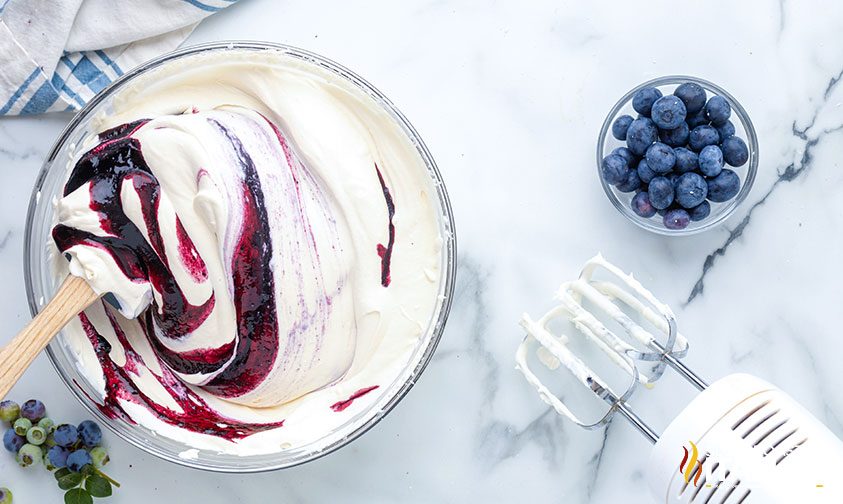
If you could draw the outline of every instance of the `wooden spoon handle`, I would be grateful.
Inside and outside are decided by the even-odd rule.
[[[54,336],[73,318],[99,298],[84,279],[71,275],[64,281],[51,301],[15,338],[0,351],[0,398],[4,398],[36,357],[47,345]]]

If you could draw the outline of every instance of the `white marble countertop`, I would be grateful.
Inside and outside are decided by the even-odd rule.
[[[516,324],[522,312],[542,313],[558,283],[577,274],[581,264],[598,251],[636,275],[676,310],[682,330],[694,345],[686,362],[710,380],[741,369],[773,381],[796,396],[838,434],[843,434],[843,396],[839,392],[843,287],[843,117],[843,53],[840,49],[843,9],[829,2],[755,1],[582,2],[404,1],[337,2],[245,0],[199,26],[189,43],[226,39],[264,39],[311,49],[352,68],[386,93],[416,126],[437,160],[453,201],[461,259],[454,308],[438,352],[415,388],[385,420],[357,441],[330,456],[294,469],[259,475],[223,475],[200,472],[165,463],[106,434],[113,461],[109,473],[124,484],[112,503],[172,502],[480,502],[651,503],[642,474],[650,444],[624,422],[617,421],[604,432],[584,432],[550,413],[515,372],[512,353],[523,335]],[[667,74],[693,74],[720,84],[743,103],[758,129],[761,156],[758,178],[749,199],[722,228],[697,236],[674,240],[646,233],[624,220],[603,196],[594,169],[594,145],[603,116],[619,96],[641,81]],[[22,235],[30,190],[42,160],[69,117],[58,116],[0,120],[0,279],[0,315],[7,340],[29,319],[22,276]],[[10,396],[43,398],[54,418],[80,422],[85,416],[42,354]],[[45,471],[27,472],[0,455],[0,486],[11,486],[18,502],[60,502],[61,494]],[[642,415],[658,430],[693,396],[691,388],[672,377],[635,401]]]

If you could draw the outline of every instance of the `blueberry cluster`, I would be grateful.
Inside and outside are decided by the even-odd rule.
[[[32,399],[20,405],[13,401],[7,400],[0,401],[0,420],[9,424],[3,435],[3,443],[5,448],[16,455],[16,460],[22,468],[42,464],[49,471],[58,470],[55,475],[61,489],[88,492],[95,497],[104,496],[104,492],[90,492],[87,483],[92,477],[99,486],[105,486],[98,480],[106,478],[99,470],[109,462],[109,457],[102,444],[102,430],[96,422],[85,420],[77,426],[66,424],[56,425],[53,420],[46,415],[45,405],[40,400]],[[62,484],[64,480],[74,484],[65,488]],[[0,504],[9,504],[1,499]],[[83,481],[87,486],[81,489]],[[112,494],[109,485],[108,495]]]
[[[730,120],[731,108],[727,100],[720,96],[707,97],[705,90],[696,83],[687,82],[678,86],[672,95],[665,96],[655,87],[644,88],[635,93],[632,100],[633,109],[640,115],[634,120],[629,114],[618,117],[612,125],[612,135],[617,139],[626,142],[626,147],[619,147],[603,158],[601,167],[604,180],[623,192],[636,192],[631,201],[632,210],[641,217],[650,218],[658,213],[663,219],[664,227],[673,230],[683,230],[692,221],[703,221],[711,212],[710,202],[719,203],[729,201],[738,194],[741,184],[739,175],[725,166],[740,167],[748,161],[749,151],[744,141],[735,134],[735,127]]]

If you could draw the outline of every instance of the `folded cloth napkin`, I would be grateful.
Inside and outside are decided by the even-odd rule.
[[[23,115],[57,111],[76,110],[112,81],[136,65],[179,46],[203,18],[232,4],[238,0],[0,0],[0,115]]]

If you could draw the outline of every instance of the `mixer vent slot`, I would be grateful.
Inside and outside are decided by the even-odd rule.
[[[808,439],[799,435],[799,427],[792,422],[789,415],[778,408],[768,400],[761,403],[754,407],[734,423],[732,430],[743,439],[750,443],[752,448],[758,449],[762,457],[770,457],[775,459],[775,466],[779,464]]]
[[[735,431],[745,422],[759,411],[771,402],[768,400],[763,402],[738,420],[732,427],[732,430]]]
[[[776,431],[785,425],[789,420],[788,418],[785,419],[778,422],[753,443],[753,449],[759,445]]]
[[[798,433],[798,428],[793,428],[788,431],[785,435],[776,441],[764,452],[763,457],[767,456],[774,450],[787,440],[791,438],[797,431]]]
[[[734,493],[738,488],[741,482],[740,480],[736,480],[736,482],[732,485],[725,487],[725,494],[720,501],[720,504],[723,504],[729,501],[728,500]],[[713,496],[713,493],[705,502],[705,504],[708,504]]]
[[[802,440],[797,443],[791,448],[782,454],[776,461],[776,465],[778,465],[786,458],[807,441],[807,438],[803,438]]]
[[[719,471],[720,462],[712,462],[706,454],[695,468],[690,477],[690,483],[683,483],[679,493],[681,497],[686,491],[692,493],[687,502],[698,504],[745,504],[752,490],[744,487],[740,479],[730,480],[731,471],[727,469]],[[711,461],[710,469],[704,471],[696,485],[694,485],[694,481],[701,467],[705,467],[706,460]],[[715,477],[716,481],[707,481],[710,475]]]
[[[753,421],[755,423],[750,424],[748,429],[744,433],[741,438],[745,439],[751,435],[754,432],[763,424],[779,413],[780,409],[776,409],[771,412],[762,415],[758,415],[762,418]]]

